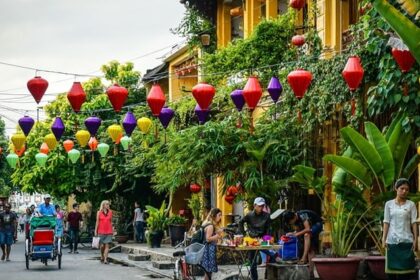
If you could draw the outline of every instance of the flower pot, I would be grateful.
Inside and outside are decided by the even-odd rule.
[[[365,259],[368,265],[371,274],[374,278],[379,280],[383,280],[387,279],[385,272],[385,257],[383,256],[367,256]]]
[[[128,239],[129,239],[128,235],[116,235],[115,237],[115,241],[117,241],[119,243],[127,243]]]
[[[319,275],[320,279],[327,280],[338,280],[336,279],[345,280],[356,280],[357,276],[358,267],[361,259],[356,257],[346,257],[342,258],[313,258],[312,260],[314,263],[317,271]]]
[[[171,245],[174,246],[175,246],[183,241],[186,229],[184,225],[169,225],[169,234],[171,238]]]
[[[151,248],[160,248],[161,243],[163,238],[164,232],[162,231],[157,231],[153,232],[150,232],[149,234],[150,244]]]

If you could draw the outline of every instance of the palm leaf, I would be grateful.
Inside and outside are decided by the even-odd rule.
[[[406,178],[410,178],[417,168],[420,162],[420,156],[417,154],[415,154],[410,160],[407,164],[403,171],[402,176],[402,177]]]
[[[394,116],[392,121],[390,125],[386,131],[385,136],[386,141],[389,143],[389,140],[397,125],[400,124],[403,118],[404,116],[405,118],[405,114],[403,111],[399,111],[396,115],[397,116]]]
[[[370,143],[375,147],[379,154],[382,160],[383,164],[383,176],[384,186],[390,186],[394,180],[395,170],[394,162],[391,150],[389,148],[388,144],[385,139],[385,138],[376,126],[371,122],[365,122],[365,129],[366,135]]]
[[[395,178],[399,178],[401,175],[403,168],[404,161],[407,153],[407,151],[411,143],[412,139],[412,130],[408,133],[402,132],[400,137],[398,141],[398,143],[393,151],[393,156],[395,164]]]
[[[334,173],[333,172],[332,182],[333,186],[340,188],[340,187],[344,186],[346,181],[347,173],[344,169],[340,167],[336,167]],[[351,158],[353,152],[350,146],[345,150],[345,151],[342,156],[345,157]]]
[[[348,157],[332,155],[327,155],[322,159],[329,161],[330,161],[336,165],[341,168],[354,177],[360,182],[365,185],[365,186],[370,188],[372,184],[372,178],[369,174],[369,170],[363,165],[360,162]]]
[[[381,158],[378,152],[373,145],[368,142],[363,136],[351,127],[348,126],[341,129],[340,131],[343,138],[355,151],[358,151],[375,176],[375,177],[379,178],[379,176],[383,170],[383,163]]]

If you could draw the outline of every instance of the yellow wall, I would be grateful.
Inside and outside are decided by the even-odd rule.
[[[182,63],[187,60],[191,58],[191,53],[187,49],[186,51],[170,61],[169,64],[169,71],[170,75],[169,82],[169,100],[172,102],[178,100],[184,96],[192,92],[183,92],[183,89],[187,91],[191,91],[192,87],[196,85],[198,81],[197,74],[196,70],[183,76],[177,77],[175,73],[176,68]]]

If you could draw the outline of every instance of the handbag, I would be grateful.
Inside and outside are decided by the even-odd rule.
[[[92,240],[92,248],[94,248],[99,249],[99,245],[100,237],[93,237]]]
[[[281,247],[279,251],[279,255],[282,259],[283,260],[294,260],[298,259],[299,255],[298,243],[298,239],[296,237],[292,236],[282,236],[279,245],[281,245]]]

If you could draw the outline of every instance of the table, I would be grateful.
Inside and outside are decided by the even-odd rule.
[[[251,269],[252,265],[256,262],[259,251],[264,250],[275,250],[275,251],[279,250],[281,246],[279,245],[271,245],[249,246],[236,246],[218,245],[218,248],[226,250],[230,252],[235,262],[238,267],[238,273],[239,279],[245,279],[250,278],[251,274]],[[244,277],[242,270],[246,261],[248,260],[248,256],[247,256],[250,251],[255,251],[254,257],[249,267],[245,266],[247,270],[247,277]],[[239,254],[240,258],[239,260],[237,259],[236,254],[231,253],[233,252],[237,252]]]

